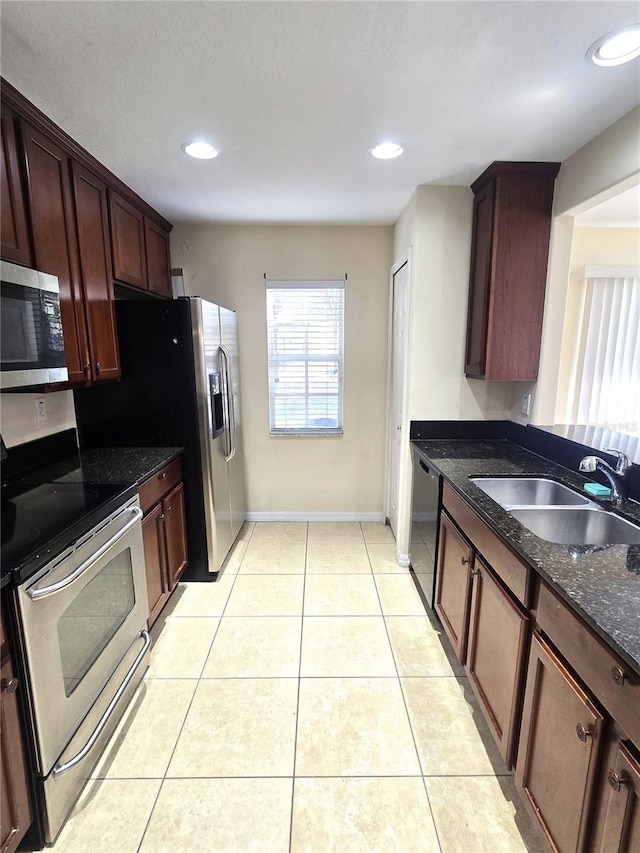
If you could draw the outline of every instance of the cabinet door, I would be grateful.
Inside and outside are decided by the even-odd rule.
[[[640,850],[640,764],[625,744],[620,743],[614,766],[608,769],[607,776],[608,800],[602,841],[598,849],[602,853],[630,853]]]
[[[465,372],[467,376],[474,377],[484,376],[485,371],[492,254],[492,244],[494,209],[494,184],[491,182],[474,197],[472,245],[471,256],[470,287],[467,323],[467,338],[465,362]]]
[[[60,301],[65,347],[65,356],[70,382],[80,383],[89,378],[90,363],[83,302],[79,279],[77,245],[68,157],[65,152],[26,122],[20,122],[27,166],[30,206],[36,268],[59,277]]]
[[[1,166],[0,181],[1,203],[0,233],[1,237],[1,257],[6,260],[32,267],[32,256],[27,223],[25,200],[20,175],[16,134],[15,115],[3,104],[1,112]]]
[[[471,573],[473,553],[470,546],[444,511],[441,515],[436,585],[435,608],[457,656],[461,663],[465,662],[471,583]]]
[[[142,527],[148,596],[149,600],[149,626],[152,625],[164,605],[168,595],[168,586],[167,582],[163,508],[161,504],[157,504],[143,519]]]
[[[183,484],[179,483],[163,500],[162,504],[165,521],[164,525],[166,538],[167,572],[170,590],[174,588],[187,564],[187,555]]]
[[[147,289],[147,280],[144,238],[144,214],[126,200],[111,190],[109,196],[109,209],[110,217],[113,270],[115,279],[142,289]]]
[[[14,853],[31,823],[31,813],[29,799],[27,775],[19,717],[16,688],[17,684],[7,649],[4,653],[1,666],[0,715],[0,724],[2,735],[0,742],[0,784],[1,798],[0,847],[3,853]]]
[[[524,672],[524,658],[529,620],[496,579],[493,574],[476,555],[474,563],[468,650],[466,667],[471,686],[479,700],[507,766],[512,768],[516,728],[519,717],[521,689]]]
[[[147,271],[147,284],[149,290],[160,295],[168,297],[172,296],[171,276],[169,250],[169,235],[152,221],[145,217],[144,222]]]
[[[120,378],[120,369],[113,297],[113,278],[109,248],[107,197],[106,185],[85,168],[74,162],[72,166],[72,172],[80,262],[80,270],[88,328],[91,359],[91,379],[95,381]]]
[[[539,821],[553,849],[565,853],[584,850],[587,837],[589,815],[602,738],[603,718],[590,698],[546,643],[534,634],[532,641],[524,703],[522,727],[516,769],[516,781],[534,818]]]

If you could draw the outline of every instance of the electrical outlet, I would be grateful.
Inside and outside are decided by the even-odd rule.
[[[46,407],[46,401],[44,397],[39,397],[34,400],[35,408],[35,417],[36,423],[42,423],[47,421],[48,417]]]
[[[521,414],[525,416],[529,416],[531,407],[531,393],[527,393],[522,395],[521,404]]]

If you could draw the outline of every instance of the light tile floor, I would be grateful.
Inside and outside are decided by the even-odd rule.
[[[464,676],[434,620],[427,616],[407,570],[396,565],[391,529],[375,523],[246,523],[221,579],[213,584],[181,584],[155,627],[151,668],[54,847],[54,853],[246,853],[325,853],[329,851],[411,853],[514,853],[543,850],[518,799]],[[413,547],[428,564],[434,532],[423,523],[412,530]]]

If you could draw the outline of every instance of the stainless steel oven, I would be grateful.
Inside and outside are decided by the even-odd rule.
[[[52,842],[100,755],[101,749],[123,712],[148,663],[150,639],[145,629],[148,606],[139,499],[135,497],[116,510],[16,589],[24,659],[29,685],[30,714],[36,748],[39,782],[42,788],[45,808],[45,835]]]

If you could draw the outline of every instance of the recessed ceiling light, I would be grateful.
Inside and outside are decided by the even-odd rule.
[[[214,159],[219,153],[215,147],[204,141],[193,141],[191,142],[186,142],[181,146],[185,153],[192,157],[199,159]]]
[[[602,66],[611,66],[623,64],[639,56],[640,52],[640,24],[634,24],[614,31],[599,39],[590,47],[587,56],[596,64]]]
[[[388,141],[376,145],[371,148],[370,152],[372,156],[378,159],[392,159],[401,155],[404,150],[403,146],[397,143]]]

